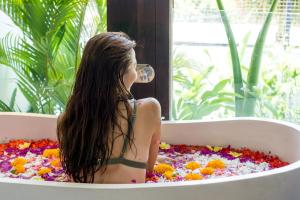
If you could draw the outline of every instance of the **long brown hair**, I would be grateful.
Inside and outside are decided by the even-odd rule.
[[[107,161],[111,157],[114,140],[110,141],[108,136],[117,128],[125,137],[130,137],[123,133],[121,128],[116,119],[122,114],[118,108],[119,101],[123,101],[126,107],[127,116],[121,116],[127,119],[128,127],[133,126],[128,119],[131,114],[131,108],[127,100],[131,94],[126,88],[123,81],[123,76],[130,65],[132,61],[131,52],[135,46],[135,42],[131,40],[125,33],[108,32],[96,35],[89,40],[85,46],[80,66],[76,75],[76,78],[72,93],[69,99],[64,113],[58,121],[57,130],[58,140],[61,152],[61,160],[67,174],[70,175],[75,182],[94,182],[94,175],[101,167],[105,168]],[[129,142],[130,147],[132,143],[131,136]]]

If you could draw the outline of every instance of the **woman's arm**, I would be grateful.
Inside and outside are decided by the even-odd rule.
[[[147,165],[147,170],[149,171],[153,171],[153,168],[156,161],[159,149],[161,134],[161,108],[159,102],[155,99],[150,99],[152,100],[151,102],[152,112],[149,112],[153,114],[152,115],[150,119],[154,120],[153,121],[153,131],[154,129],[151,139],[149,154]]]
[[[155,132],[152,137],[149,152],[149,156],[147,164],[147,171],[153,171],[153,168],[156,161],[159,149],[161,133],[161,126],[160,124],[158,128]]]

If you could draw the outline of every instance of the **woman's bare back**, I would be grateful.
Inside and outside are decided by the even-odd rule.
[[[154,153],[156,148],[158,152],[158,147],[160,135],[160,106],[156,99],[150,98],[141,99],[136,102],[136,117],[135,121],[133,125],[133,143],[130,149],[129,145],[124,155],[125,159],[142,163],[146,163],[148,170],[152,168],[154,163],[153,159],[155,160],[157,155],[149,155],[149,153],[152,154],[150,148]],[[122,164],[114,164],[112,165],[107,165],[105,170],[103,174],[104,167],[97,171],[95,175],[94,183],[141,183],[145,182],[146,169],[136,168]],[[114,144],[111,158],[115,158],[120,156],[124,142],[124,137],[120,131],[110,135],[112,136],[110,139],[114,138]],[[127,120],[119,117],[119,123],[121,126],[123,133],[127,133],[128,129]],[[126,110],[124,104],[119,106],[120,109],[123,115],[126,116]]]

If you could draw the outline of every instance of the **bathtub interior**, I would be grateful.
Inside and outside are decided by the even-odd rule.
[[[225,146],[230,145],[235,148],[241,148],[246,147],[252,150],[256,150],[261,151],[267,154],[277,155],[279,158],[290,163],[300,160],[300,135],[299,128],[294,124],[272,120],[252,118],[240,118],[238,119],[234,119],[214,121],[190,122],[182,122],[178,123],[174,122],[168,122],[164,123],[163,128],[162,140],[168,143],[173,144],[207,145],[214,145]]]
[[[280,159],[291,163],[300,160],[300,136],[298,127],[292,124],[268,120],[245,118],[243,119],[236,119],[213,121],[175,122],[167,121],[162,123],[162,141],[172,144],[210,145],[217,145],[224,146],[231,145],[237,148],[246,147],[255,150],[263,151],[265,153],[271,152],[271,154],[278,155]],[[0,142],[5,142],[11,139],[38,139],[47,138],[55,140],[56,138],[56,126],[57,116],[49,115],[29,114],[7,113],[0,113]]]

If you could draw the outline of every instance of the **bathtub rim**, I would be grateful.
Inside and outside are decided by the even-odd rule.
[[[213,179],[202,180],[186,181],[178,182],[156,183],[144,183],[122,184],[101,184],[95,183],[91,184],[83,183],[61,182],[47,181],[31,180],[11,178],[0,178],[0,184],[10,184],[27,185],[47,187],[47,186],[54,187],[74,188],[97,189],[109,189],[113,190],[118,189],[153,188],[172,187],[181,187],[202,185],[221,184],[240,181],[266,177],[274,175],[277,175],[286,173],[291,172],[295,170],[300,170],[300,161],[291,164],[287,166],[275,169],[262,172],[255,173],[243,175],[228,177]]]
[[[0,183],[29,185],[57,187],[76,188],[99,189],[123,189],[146,188],[176,187],[187,186],[205,185],[212,184],[219,184],[229,182],[245,180],[250,179],[260,178],[270,176],[277,174],[282,174],[290,172],[296,170],[300,170],[300,160],[299,160],[286,166],[262,172],[236,176],[213,179],[194,181],[173,182],[163,183],[149,183],[127,184],[90,184],[82,183],[60,182],[30,180],[10,178],[0,178]],[[162,121],[162,123],[167,125],[172,124],[185,124],[206,123],[219,122],[242,121],[261,121],[269,123],[273,123],[295,129],[300,135],[300,126],[292,123],[273,119],[253,117],[238,117],[234,118],[219,119],[205,120],[196,120],[174,121]],[[22,116],[35,117],[50,118],[54,119],[58,117],[57,115],[30,113],[4,112],[0,112],[0,116]]]
[[[219,122],[238,121],[256,121],[269,122],[278,124],[290,127],[296,129],[300,132],[300,125],[295,124],[291,122],[273,119],[260,117],[229,117],[227,118],[208,119],[192,120],[162,120],[162,124],[167,124],[165,125],[174,124],[187,124],[204,123]],[[50,118],[55,119],[59,116],[58,115],[50,114],[30,113],[14,112],[0,112],[0,116],[6,116],[4,115],[11,116],[18,116],[35,117]]]
[[[278,124],[290,127],[296,129],[300,132],[300,125],[295,124],[291,122],[273,119],[260,117],[229,117],[227,118],[208,119],[192,120],[162,120],[162,124],[167,124],[165,125],[172,124],[188,124],[203,123],[218,122],[237,121],[258,121],[269,122]],[[4,115],[11,116],[18,116],[35,117],[50,118],[55,119],[59,116],[58,115],[50,114],[30,113],[14,112],[0,112],[0,116],[6,116]]]

